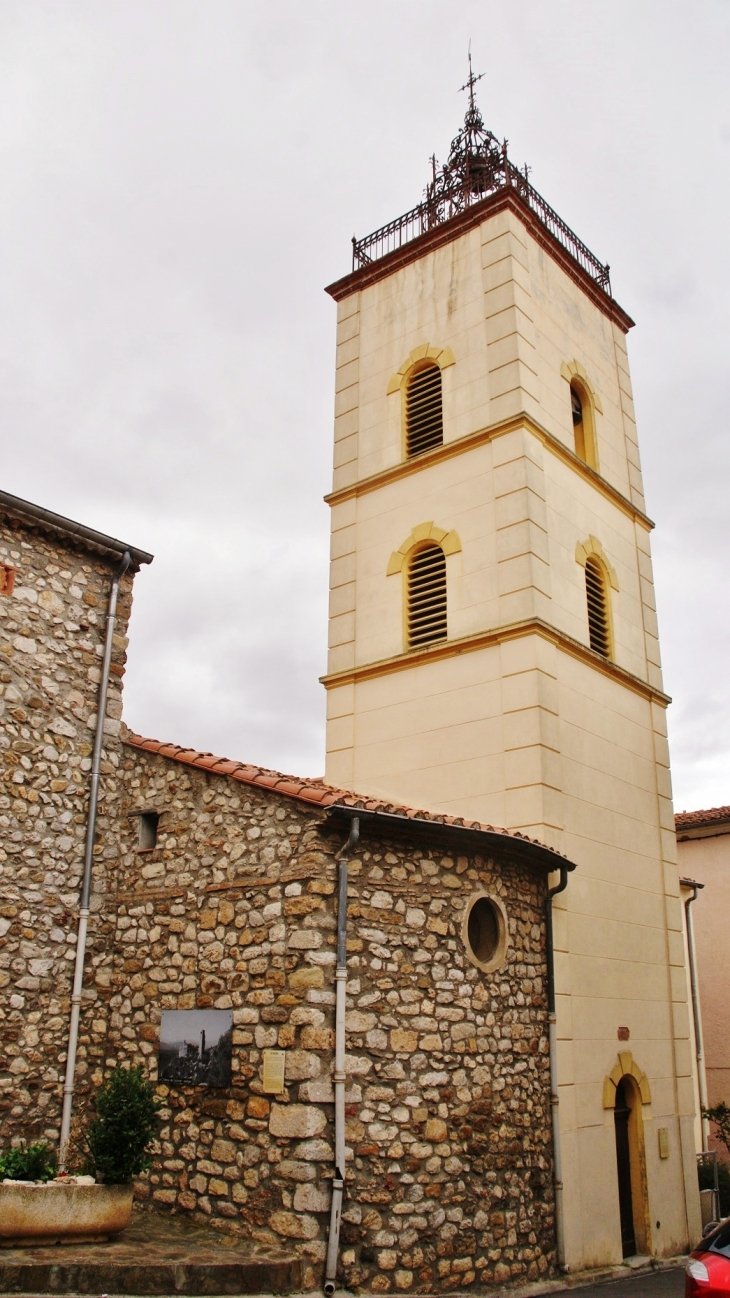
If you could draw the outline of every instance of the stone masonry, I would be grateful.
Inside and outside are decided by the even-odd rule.
[[[229,1091],[157,1087],[164,1104],[158,1157],[138,1192],[158,1208],[199,1214],[260,1240],[295,1245],[305,1260],[304,1288],[320,1283],[326,1245],[333,1152],[332,1071],[337,854],[347,834],[324,823],[321,808],[145,751],[133,738],[123,756],[123,812],[114,830],[116,919],[108,911],[108,957],[100,957],[94,974],[97,1004],[86,1017],[90,1060],[143,1062],[154,1078],[161,1010],[202,1007],[232,1008],[234,1021],[233,1085]],[[426,840],[418,821],[406,841],[384,839],[367,829],[350,868],[348,1017],[348,1180],[341,1253],[343,1283],[380,1292],[444,1289],[548,1275],[554,1263],[548,1044],[546,1031],[544,924],[545,873],[505,851],[498,859],[461,855]],[[508,962],[492,976],[485,975],[466,958],[460,927],[467,898],[481,888],[502,899],[509,918]],[[275,1098],[262,1093],[262,1051],[269,1046],[286,1050],[286,1093]],[[156,849],[139,851],[136,812],[160,814]]]
[[[163,1108],[154,1165],[137,1186],[138,1198],[154,1211],[190,1214],[263,1243],[294,1248],[304,1262],[303,1288],[322,1283],[333,1169],[333,1058],[337,856],[348,833],[347,813],[327,811],[336,802],[364,810],[361,841],[350,863],[347,1011],[347,1186],[340,1250],[342,1284],[375,1292],[442,1291],[547,1276],[555,1269],[544,915],[547,872],[559,862],[547,848],[528,852],[519,836],[492,834],[490,849],[467,827],[340,793],[319,781],[301,781],[131,736],[121,723],[121,694],[133,578],[123,579],[112,663],[77,1071],[74,1134],[83,1121],[88,1098],[115,1064],[142,1063],[155,1084],[162,1010],[230,1007],[234,1022],[232,1087],[224,1090],[156,1085]],[[57,526],[1,505],[0,527],[0,1142],[58,1138],[92,750],[108,591],[120,544],[57,519]],[[469,900],[482,891],[497,899],[507,914],[508,944],[502,966],[487,974],[469,959],[462,931]],[[262,1051],[272,1047],[285,1051],[285,1090],[279,1095],[264,1094]],[[147,811],[159,815],[156,846],[142,845],[139,816]],[[366,818],[373,811],[398,814],[398,822]]]
[[[0,1142],[19,1137],[57,1140],[74,960],[79,887],[82,871],[92,749],[109,585],[120,556],[84,544],[82,539],[3,510],[0,519],[0,890]],[[99,824],[102,833],[115,817],[119,796],[121,691],[132,583],[131,572],[121,586],[105,734],[104,804]],[[96,893],[89,940],[89,965],[98,959],[102,899],[106,888],[106,850],[100,842],[96,872]],[[81,1101],[88,1087],[89,1038],[97,992],[92,981],[85,992],[84,1028],[77,1072]]]

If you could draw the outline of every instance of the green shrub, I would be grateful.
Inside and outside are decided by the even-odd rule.
[[[15,1180],[40,1181],[50,1181],[56,1174],[56,1153],[44,1142],[26,1146],[14,1147],[0,1154],[0,1180],[7,1178]]]
[[[93,1174],[110,1184],[126,1184],[150,1166],[152,1159],[148,1151],[156,1136],[158,1127],[157,1113],[160,1106],[155,1099],[153,1089],[144,1074],[142,1066],[129,1069],[115,1068],[96,1096],[96,1113],[87,1130],[84,1145]]]

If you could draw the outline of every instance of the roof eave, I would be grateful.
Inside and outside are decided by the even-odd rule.
[[[577,865],[557,851],[521,835],[482,827],[460,826],[437,820],[361,808],[343,803],[336,803],[327,808],[327,820],[340,823],[349,822],[356,816],[363,823],[379,827],[390,834],[434,840],[460,845],[474,852],[509,852],[548,872],[564,869],[572,873]]]
[[[127,551],[131,555],[132,566],[136,571],[143,564],[150,564],[153,560],[153,555],[140,549],[55,513],[4,491],[0,491],[0,506],[20,520],[56,533],[76,541],[92,551],[99,552],[120,559]]]
[[[685,841],[689,839],[706,837],[721,836],[730,832],[730,817],[725,817],[685,823],[675,823],[675,831],[679,841]]]

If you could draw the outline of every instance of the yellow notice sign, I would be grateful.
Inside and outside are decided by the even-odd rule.
[[[285,1065],[285,1051],[281,1050],[265,1049],[263,1053],[263,1089],[265,1093],[274,1094],[281,1094],[284,1089]]]

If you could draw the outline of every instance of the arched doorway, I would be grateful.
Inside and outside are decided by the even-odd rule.
[[[622,1051],[610,1073],[604,1078],[603,1107],[613,1112],[622,1249],[624,1258],[633,1254],[650,1255],[652,1251],[643,1120],[643,1106],[651,1104],[651,1091],[648,1077],[633,1058],[631,1051]]]
[[[615,1134],[622,1249],[622,1257],[634,1256],[637,1252],[634,1224],[634,1216],[631,1177],[631,1156],[629,1138],[629,1122],[631,1110],[626,1093],[625,1078],[617,1086],[614,1112]]]
[[[614,1121],[622,1252],[623,1258],[650,1252],[643,1127],[641,1108],[642,1098],[633,1076],[625,1075],[617,1082],[615,1096]]]

